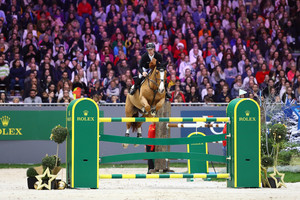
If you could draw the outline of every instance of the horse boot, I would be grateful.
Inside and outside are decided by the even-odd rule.
[[[130,144],[127,144],[123,143],[122,145],[124,149],[127,149],[129,145]],[[129,137],[129,133],[127,133],[126,132],[125,137]]]
[[[137,138],[142,138],[142,133],[137,133]],[[138,144],[134,144],[134,147],[138,147],[140,145]]]

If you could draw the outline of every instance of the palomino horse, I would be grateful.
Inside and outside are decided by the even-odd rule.
[[[153,58],[149,65],[149,67],[151,70],[150,74],[146,77],[144,82],[142,84],[139,91],[136,91],[134,95],[127,95],[125,107],[125,111],[126,117],[139,117],[139,112],[143,114],[142,117],[154,117],[159,109],[161,108],[165,101],[166,88],[165,90],[164,85],[166,78],[166,64],[162,65],[162,64],[157,65],[155,57]],[[129,137],[130,127],[133,133],[137,131],[137,137],[142,137],[142,132],[141,128],[142,122],[127,122],[126,125],[127,128],[125,136]],[[128,148],[128,144],[123,144],[123,148]],[[137,146],[139,145],[134,145]]]

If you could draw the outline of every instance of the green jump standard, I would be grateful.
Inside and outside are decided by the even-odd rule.
[[[66,119],[67,123],[68,133],[66,145],[67,155],[67,183],[70,188],[99,188],[99,179],[116,177],[121,178],[185,178],[208,178],[212,177],[219,178],[227,178],[227,187],[236,188],[256,188],[261,187],[260,164],[260,109],[258,105],[254,100],[245,98],[232,100],[229,104],[226,111],[226,117],[206,118],[199,117],[191,118],[174,117],[166,118],[128,118],[124,117],[112,118],[99,118],[99,106],[91,99],[83,98],[72,101],[68,106]],[[196,121],[207,122],[215,121],[220,122],[227,122],[227,156],[222,156],[196,153],[194,152],[187,153],[177,152],[157,152],[107,156],[99,157],[99,147],[101,141],[118,143],[141,144],[153,144],[176,145],[181,144],[190,145],[199,143],[200,140],[207,142],[220,141],[224,140],[224,136],[210,136],[190,138],[170,138],[162,139],[134,138],[101,134],[99,128],[105,122],[198,122]],[[218,160],[227,164],[227,174],[161,174],[139,175],[135,174],[131,175],[122,174],[116,175],[99,175],[99,163],[118,162],[126,160],[142,159],[172,158],[173,159],[190,159],[206,161]],[[204,115],[199,111],[199,116]],[[124,130],[126,129],[124,123]]]

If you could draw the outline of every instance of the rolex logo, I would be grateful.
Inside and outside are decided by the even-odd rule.
[[[246,116],[249,116],[250,115],[250,111],[248,110],[245,111]]]
[[[6,127],[8,126],[10,119],[8,116],[2,116],[4,117],[0,118],[3,126]]]
[[[87,116],[89,111],[88,110],[84,110],[83,112],[84,116]]]

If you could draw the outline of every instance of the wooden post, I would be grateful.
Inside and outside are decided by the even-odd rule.
[[[170,138],[170,129],[167,129],[166,124],[167,126],[167,122],[157,122],[156,125],[156,138]],[[169,161],[167,161],[164,159],[156,159],[155,162],[155,171],[161,171],[163,170],[164,172],[169,171]],[[165,102],[161,109],[158,111],[157,116],[158,117],[170,117],[171,115],[171,104],[168,100],[167,102]],[[170,152],[170,146],[164,146],[159,145],[155,146],[155,152]]]

